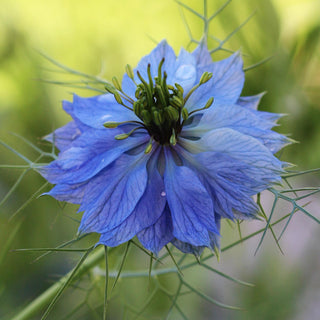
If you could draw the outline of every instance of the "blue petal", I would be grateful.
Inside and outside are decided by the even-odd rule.
[[[199,257],[202,253],[205,248],[206,247],[200,246],[195,246],[191,245],[188,243],[183,242],[175,238],[171,242],[173,245],[181,251],[185,253],[190,253],[195,255]],[[210,244],[209,248],[213,251],[216,246],[216,248],[220,248],[220,234],[214,233],[209,231],[210,243]],[[216,215],[215,220],[218,230],[220,230],[221,221],[221,217],[218,215]]]
[[[206,42],[201,42],[197,48],[192,52],[192,54],[196,61],[197,67],[206,67],[211,64],[212,64],[212,59],[210,54],[205,43]]]
[[[198,77],[197,81],[199,81],[202,74],[205,71],[214,73],[212,79],[198,88],[190,97],[186,103],[185,107],[190,111],[204,107],[209,98],[214,97],[215,103],[222,104],[234,104],[238,100],[242,90],[244,82],[243,62],[239,53],[236,53],[226,59],[213,63],[209,66],[198,68]]]
[[[173,49],[169,46],[165,40],[163,40],[158,44],[156,48],[152,50],[150,54],[142,58],[138,64],[137,68],[134,71],[135,82],[139,84],[141,82],[136,73],[136,71],[139,71],[142,77],[148,82],[148,73],[147,75],[148,63],[151,67],[151,72],[152,78],[158,75],[158,68],[159,64],[163,58],[165,59],[164,63],[162,67],[162,72],[166,71],[168,75],[168,83],[172,73],[175,67],[176,57]],[[126,73],[122,80],[122,88],[126,94],[135,99],[135,94],[136,86]]]
[[[116,246],[131,239],[142,230],[155,224],[159,219],[164,209],[166,202],[166,197],[164,193],[164,187],[163,180],[156,167],[156,161],[158,156],[155,152],[148,164],[148,181],[147,186],[143,195],[130,215],[120,224],[116,227],[102,234],[99,243],[109,246]],[[154,228],[149,229],[154,231]]]
[[[106,167],[123,153],[140,145],[147,142],[150,137],[146,134],[137,136],[132,136],[124,140],[116,140],[114,136],[122,132],[120,129],[111,129],[97,130],[93,129],[85,132],[66,150],[60,153],[58,159],[52,162],[47,166],[41,169],[40,172],[47,180],[54,184],[61,183],[73,184],[83,182],[91,178]]]
[[[264,95],[266,93],[262,93],[254,96],[240,97],[237,102],[237,104],[244,107],[248,109],[255,110],[257,110],[259,104],[261,99]]]
[[[215,104],[210,108],[203,113],[199,124],[191,129],[187,127],[182,131],[185,132],[191,131],[188,134],[199,132],[199,134],[204,133],[213,129],[228,127],[232,128],[241,132],[243,128],[251,128],[270,129],[275,125],[271,122],[263,119],[257,116],[250,111],[240,106],[236,105],[225,105]]]
[[[216,213],[221,216],[233,219],[235,211],[243,216],[252,217],[258,212],[257,207],[251,198],[252,195],[267,188],[269,184],[261,178],[252,176],[254,172],[259,170],[252,170],[252,166],[248,165],[241,161],[233,159],[227,155],[221,154],[214,152],[206,152],[194,156],[201,168],[203,174],[203,178],[206,182],[207,189],[210,189],[212,197],[214,201],[214,208]]]
[[[167,80],[169,84],[173,84],[177,83],[181,85],[183,87],[185,95],[195,84],[197,75],[196,66],[196,61],[193,55],[192,55],[188,52],[182,48],[176,62],[175,66],[175,70],[173,78],[169,75]]]
[[[185,242],[183,242],[175,238],[170,242],[175,246],[175,247],[184,253],[190,253],[195,255],[199,257],[203,251],[205,247],[203,246],[195,246]]]
[[[164,177],[167,199],[171,211],[173,226],[173,235],[179,240],[197,246],[208,246],[210,242],[208,231],[218,232],[214,221],[213,206],[210,196],[205,188],[201,183],[196,174],[188,167],[176,165],[169,149],[165,149],[166,159],[166,167]]]
[[[217,129],[207,133],[199,142],[206,147],[208,151],[212,150],[212,151],[226,154],[235,159],[237,159],[260,169],[261,173],[261,176],[265,176],[266,178],[271,177],[283,172],[282,167],[282,162],[275,157],[273,155],[261,142],[254,138],[229,128],[223,128],[221,129]]]
[[[104,128],[103,125],[106,122],[113,122],[134,121],[132,120],[138,121],[139,119],[135,116],[134,112],[117,103],[113,95],[111,94],[106,94],[104,95],[100,95],[88,98],[84,98],[74,95],[72,107],[72,110],[70,110],[70,105],[68,105],[70,111],[74,116],[76,118],[86,125],[95,128],[100,129]]]
[[[152,225],[144,229],[137,234],[138,239],[145,248],[157,254],[162,248],[173,239],[172,229],[173,230],[170,210],[167,204],[166,205],[159,219]]]
[[[197,126],[183,128],[181,135],[183,137],[200,137],[207,132],[211,130],[226,127],[256,138],[260,141],[273,153],[278,151],[287,144],[290,143],[289,139],[282,135],[270,130],[274,125],[274,123],[266,120],[258,116],[257,111],[254,114],[252,111],[237,105],[216,105],[204,112]]]
[[[221,237],[220,234],[215,233],[211,232],[209,232],[210,240],[210,247],[213,251],[215,247],[216,248],[220,248],[220,241]],[[222,229],[221,228],[221,216],[217,215],[215,216],[215,220],[218,230]]]
[[[124,154],[109,166],[89,181],[86,188],[86,192],[79,210],[84,212],[79,229],[83,232],[93,232],[104,233],[120,225],[133,211],[146,189],[148,176],[146,166],[149,155],[139,155],[133,156]]]
[[[156,48],[152,50],[150,54],[142,58],[138,64],[137,69],[143,77],[147,80],[148,78],[147,69],[149,63],[151,66],[151,74],[153,78],[158,75],[158,67],[160,63],[163,58],[165,59],[164,63],[162,67],[162,72],[165,71],[170,75],[171,70],[173,70],[176,61],[176,57],[174,51],[170,45],[164,40],[158,44]]]
[[[44,193],[44,195],[49,195],[60,201],[64,201],[69,202],[75,204],[81,204],[82,201],[85,194],[87,183],[83,183],[79,184],[72,184],[74,185],[66,184],[59,184],[57,185],[47,193]]]
[[[80,130],[77,125],[73,120],[66,125],[60,128],[59,128],[52,133],[44,137],[44,139],[50,142],[55,144],[55,145],[61,152],[67,149],[74,140],[81,134],[81,130]]]
[[[238,101],[237,100],[237,104],[248,109],[254,114],[259,117],[267,121],[275,122],[280,118],[284,115],[283,114],[279,114],[262,111],[257,110],[259,103],[261,99],[265,93],[263,93],[258,95],[245,97],[240,97]]]

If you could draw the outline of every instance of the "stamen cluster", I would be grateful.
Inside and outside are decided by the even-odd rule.
[[[126,133],[116,136],[116,139],[124,139],[129,137],[132,133],[141,128],[146,129],[151,137],[146,152],[147,153],[151,151],[153,139],[162,145],[176,145],[177,138],[182,129],[184,122],[194,113],[209,108],[214,101],[213,97],[209,98],[206,104],[203,108],[197,109],[191,112],[186,111],[185,104],[194,91],[212,78],[212,73],[206,72],[203,73],[198,84],[196,85],[185,95],[182,86],[177,83],[173,86],[167,83],[167,74],[165,70],[162,74],[162,69],[165,59],[163,58],[159,64],[158,69],[158,73],[156,77],[152,78],[151,71],[151,65],[148,63],[147,72],[148,80],[142,77],[139,71],[137,71],[137,76],[141,82],[137,83],[134,77],[133,69],[127,64],[126,71],[130,79],[134,82],[137,87],[135,93],[136,102],[123,92],[118,80],[113,77],[113,83],[114,87],[107,86],[106,90],[113,94],[117,102],[127,108],[132,110],[141,121],[136,121],[141,125]],[[108,122],[103,125],[108,128],[113,128],[128,122],[118,123]],[[122,98],[132,104],[132,108],[124,104]]]
[[[177,135],[180,133],[183,123],[188,117],[188,111],[184,108],[183,89],[179,84],[175,84],[175,87],[167,84],[167,74],[165,71],[162,76],[161,70],[164,60],[163,58],[159,65],[158,72],[158,76],[154,78],[154,83],[151,74],[151,67],[149,63],[147,70],[148,76],[148,83],[140,74],[138,70],[137,74],[141,82],[141,83],[137,85],[135,96],[138,100],[133,103],[133,111],[143,122],[151,137],[159,143],[162,144],[175,144]]]

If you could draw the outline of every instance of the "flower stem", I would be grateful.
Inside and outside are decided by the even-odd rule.
[[[31,318],[39,312],[53,300],[61,288],[65,283],[68,279],[72,271],[71,271],[49,288],[33,301],[22,310],[18,314],[11,318],[11,320],[26,320]],[[73,278],[72,283],[78,279],[87,272],[98,264],[103,260],[105,256],[105,252],[103,246],[95,251],[82,265],[77,272]]]

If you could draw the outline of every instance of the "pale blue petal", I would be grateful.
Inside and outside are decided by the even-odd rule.
[[[271,122],[260,118],[254,114],[250,111],[240,106],[234,105],[223,105],[215,104],[210,108],[203,113],[198,125],[192,128],[187,127],[183,128],[183,135],[185,132],[190,135],[200,136],[209,131],[213,129],[228,127],[241,132],[243,128],[252,128],[257,127],[261,129],[270,129],[275,125]]]
[[[176,62],[174,75],[172,80],[169,76],[168,78],[168,83],[173,85],[177,83],[183,87],[184,91],[184,95],[186,95],[195,84],[197,76],[196,63],[195,57],[182,48]]]
[[[162,72],[166,71],[169,77],[174,68],[176,61],[176,57],[174,51],[170,45],[164,40],[158,44],[156,48],[152,50],[150,54],[142,58],[138,64],[137,69],[146,81],[148,78],[147,69],[149,63],[151,66],[151,71],[152,79],[158,75],[158,67],[160,63],[163,58],[165,59],[164,63],[162,67]]]
[[[222,104],[235,104],[239,98],[243,87],[244,81],[243,62],[239,53],[236,53],[226,59],[214,63],[207,67],[202,67],[198,68],[198,77],[197,82],[199,81],[202,74],[205,71],[214,73],[212,79],[198,88],[190,97],[186,103],[185,107],[190,111],[204,107],[209,98],[214,97],[215,101],[213,108],[215,103]]]
[[[197,47],[192,53],[192,54],[196,61],[197,67],[198,68],[202,67],[206,67],[211,64],[212,64],[212,59],[210,54],[205,43],[206,42],[201,42]]]
[[[259,104],[261,99],[265,94],[266,93],[263,93],[253,96],[240,97],[237,102],[237,104],[244,107],[248,109],[255,110],[257,110]]]
[[[138,64],[137,68],[134,69],[134,79],[137,84],[142,83],[137,75],[137,70],[148,83],[148,73],[147,75],[148,64],[150,64],[151,68],[152,79],[158,75],[158,67],[160,63],[163,58],[165,59],[164,63],[162,67],[162,74],[165,70],[168,75],[168,83],[170,84],[172,77],[172,70],[175,70],[176,57],[173,49],[169,46],[165,40],[163,40],[158,44],[156,48],[152,50],[150,54],[143,57]],[[125,93],[135,100],[135,96],[136,86],[133,81],[129,78],[127,74],[124,74],[122,81],[122,88]]]
[[[260,101],[262,97],[263,97],[265,93],[261,93],[261,94],[253,96],[244,97],[240,97],[238,101],[237,100],[237,104],[244,107],[248,109],[254,114],[259,117],[267,121],[274,122],[275,122],[284,115],[283,114],[279,114],[262,111],[258,111],[257,109]]]
[[[84,124],[93,128],[102,129],[105,122],[114,122],[133,121],[137,121],[139,120],[134,113],[134,112],[117,103],[113,95],[111,94],[106,94],[104,95],[100,95],[88,98],[84,98],[74,95],[72,108],[74,116],[78,119]],[[130,104],[129,107],[133,107]]]
[[[183,130],[181,134],[182,137],[201,137],[207,132],[213,129],[223,128],[224,127],[232,129],[255,138],[261,142],[274,154],[287,144],[290,143],[289,139],[282,135],[270,130],[274,125],[274,123],[266,120],[256,115],[257,111],[253,112],[240,106],[234,105],[214,105],[214,106],[202,114],[201,118],[197,126],[186,126]]]
[[[52,162],[47,166],[40,169],[40,173],[50,182],[54,184],[59,183],[70,184],[81,183],[91,178],[106,167],[115,160],[122,154],[127,151],[147,142],[150,138],[147,134],[136,136],[130,136],[129,138],[122,140],[116,140],[114,136],[122,132],[121,129],[110,129],[94,130],[95,129],[84,132],[68,149],[60,153],[58,159]]]
[[[275,157],[273,155],[261,142],[254,138],[229,128],[221,128],[207,133],[201,140],[201,144],[207,147],[208,151],[220,152],[251,165],[261,170],[261,175],[269,176],[272,172],[276,175],[283,172],[282,167],[282,162]]]

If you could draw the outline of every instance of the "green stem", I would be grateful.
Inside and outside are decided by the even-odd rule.
[[[208,39],[209,27],[209,23],[207,11],[207,0],[204,0],[204,40],[207,45],[208,43],[207,44]]]
[[[70,271],[67,275],[48,289],[19,313],[10,320],[28,320],[40,311],[40,310],[51,302],[68,279],[72,271]],[[86,260],[73,278],[73,282],[80,278],[84,274],[105,259],[105,252],[103,247],[101,247]],[[144,271],[137,271],[121,272],[121,278],[128,278],[149,277],[149,269]],[[222,252],[226,251],[247,240],[265,231],[265,227],[221,249]],[[171,273],[177,273],[177,268],[162,268],[164,269],[152,270],[151,276],[161,275]],[[198,262],[193,262],[180,267],[183,270],[198,265]],[[273,226],[288,218],[291,214],[287,214],[270,225]],[[118,272],[112,271],[108,273],[110,278],[115,278],[118,276]],[[201,260],[203,262],[211,258],[215,254],[210,254]],[[105,276],[105,272],[101,275]]]
[[[53,300],[61,288],[65,283],[69,277],[72,272],[71,271],[67,274],[56,283],[49,288],[20,312],[10,320],[26,320],[31,318],[39,312]],[[103,260],[105,256],[105,252],[103,246],[95,251],[82,265],[77,272],[73,278],[72,283],[78,279]]]

